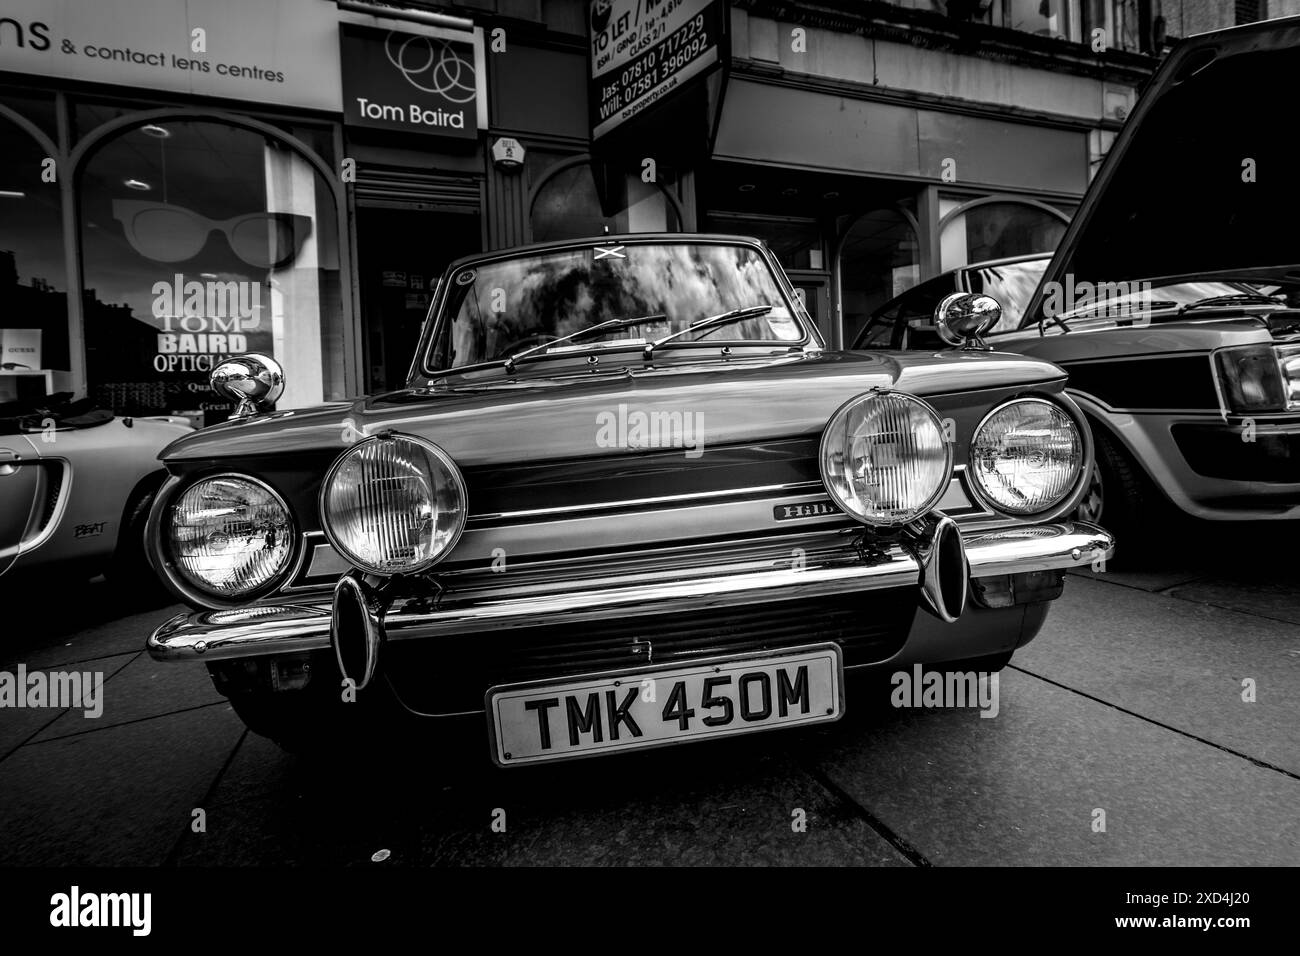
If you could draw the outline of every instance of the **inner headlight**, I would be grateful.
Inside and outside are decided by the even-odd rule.
[[[1288,410],[1300,409],[1300,344],[1291,344],[1277,347],[1276,351],[1284,382]]]
[[[169,552],[179,576],[199,590],[218,597],[235,598],[257,590],[281,574],[289,564],[293,551],[293,523],[287,506],[275,491],[256,479],[234,475],[222,475],[198,481],[180,495],[170,511],[168,534]]]
[[[867,524],[884,526],[904,524],[928,512],[941,497],[952,475],[952,445],[946,440],[938,414],[922,400],[904,393],[879,391],[858,396],[839,409],[826,425],[819,451],[823,481],[832,498],[849,515]]]
[[[1008,514],[1025,515],[1046,511],[1063,501],[1077,486],[1084,458],[1084,443],[1077,425],[1060,406],[1042,399],[1017,399],[993,410],[976,429],[971,448],[971,477],[976,487],[996,509]]]
[[[390,434],[365,439],[344,452],[328,472],[321,493],[321,515],[325,533],[336,549],[359,569],[382,575],[418,572],[436,563],[452,548],[463,528],[466,516],[465,485],[457,467],[447,454],[431,443],[408,435]]]

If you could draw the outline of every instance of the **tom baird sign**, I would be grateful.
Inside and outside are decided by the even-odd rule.
[[[473,41],[342,24],[340,30],[344,116],[347,124],[474,140],[478,131],[476,53]]]
[[[721,62],[720,46],[727,12],[725,0],[592,0],[589,7],[591,80],[589,96],[593,140],[609,133]]]

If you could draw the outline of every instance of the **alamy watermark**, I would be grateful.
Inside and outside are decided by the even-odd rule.
[[[620,403],[616,411],[608,410],[596,413],[596,445],[602,448],[643,449],[658,448],[683,448],[687,459],[699,459],[704,452],[704,428],[702,412],[628,410],[628,405]]]
[[[924,671],[919,663],[914,665],[911,672],[898,671],[891,675],[891,704],[897,708],[980,708],[980,718],[995,718],[999,711],[999,675],[995,672]]]
[[[50,925],[57,928],[85,928],[122,927],[131,929],[134,936],[149,936],[151,931],[151,894],[147,892],[100,893],[82,892],[79,886],[73,885],[67,893],[56,893],[51,896]]]
[[[1086,281],[1076,282],[1072,274],[1066,273],[1064,282],[1050,281],[1044,284],[1043,312],[1049,318],[1071,316],[1086,310],[1086,317],[1126,317],[1148,315],[1153,302],[1152,285],[1149,281],[1092,282]]]
[[[95,719],[103,715],[103,672],[96,672],[28,671],[25,665],[19,664],[15,673],[0,670],[0,708],[23,708],[82,709],[84,718]]]

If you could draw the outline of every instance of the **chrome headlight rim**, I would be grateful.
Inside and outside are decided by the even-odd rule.
[[[947,491],[954,475],[954,441],[942,441],[945,457],[943,470],[944,476],[931,496],[918,508],[913,516],[906,519],[883,521],[862,516],[845,506],[831,485],[823,465],[825,460],[830,436],[831,425],[849,409],[863,401],[875,398],[897,397],[920,406],[933,420],[941,435],[943,431],[943,420],[934,407],[918,396],[900,389],[881,387],[876,387],[852,397],[839,406],[828,418],[823,428],[818,447],[818,467],[823,486],[832,502],[843,514],[864,526],[883,529],[895,529],[904,527],[931,512]]]
[[[464,531],[468,516],[468,489],[462,472],[450,455],[432,441],[408,433],[387,430],[351,444],[339,454],[326,473],[317,495],[319,522],[327,540],[337,553],[362,572],[379,576],[386,579],[401,576],[422,574],[439,563],[454,550]],[[416,565],[398,572],[373,567],[360,560],[337,539],[327,519],[326,497],[336,475],[347,458],[359,448],[367,444],[398,439],[409,441],[422,447],[453,475],[460,489],[461,501],[460,517],[446,546],[436,554]]]
[[[1037,523],[1054,520],[1073,511],[1086,493],[1089,474],[1094,462],[1094,454],[1091,428],[1081,411],[1063,394],[1057,397],[1049,397],[1037,394],[1026,394],[1007,399],[995,406],[980,419],[970,436],[963,484],[976,504],[998,517],[1020,522],[1029,521]],[[975,453],[978,436],[989,421],[996,415],[1010,406],[1025,403],[1043,404],[1063,413],[1074,426],[1079,436],[1081,445],[1081,465],[1071,490],[1055,505],[1041,511],[1028,513],[1007,511],[985,493],[978,480]]]
[[[246,473],[223,471],[189,476],[170,476],[158,491],[146,528],[146,557],[154,570],[168,587],[184,601],[193,606],[223,610],[242,607],[280,588],[295,576],[303,561],[305,553],[297,519],[285,496],[265,480]],[[164,528],[179,498],[198,484],[223,478],[234,479],[256,485],[270,494],[284,510],[287,517],[290,553],[282,568],[259,586],[237,595],[223,595],[206,591],[186,578],[179,568]]]

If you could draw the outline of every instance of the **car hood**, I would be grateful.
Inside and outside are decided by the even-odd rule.
[[[460,377],[344,403],[260,415],[207,428],[171,444],[162,455],[165,461],[236,458],[309,452],[337,453],[363,436],[387,429],[419,435],[440,444],[463,468],[544,459],[591,457],[619,451],[599,436],[621,438],[635,413],[681,413],[692,430],[689,437],[707,447],[817,434],[836,409],[854,396],[875,387],[891,387],[928,397],[995,389],[1015,389],[1064,379],[1064,372],[1049,362],[1020,355],[954,351],[934,354],[912,352],[870,353],[821,351],[729,360],[667,359],[650,368],[619,367],[593,374],[578,360],[546,360],[522,366],[515,376],[500,372],[470,383]]]
[[[1300,178],[1294,175],[1295,156],[1300,155],[1300,130],[1287,118],[1286,103],[1275,91],[1291,89],[1300,70],[1300,16],[1191,37],[1178,45],[1158,69],[1110,151],[1065,234],[1026,312],[1027,321],[1038,322],[1050,283],[1115,282],[1257,272],[1300,279],[1300,233],[1289,220],[1300,202]]]

